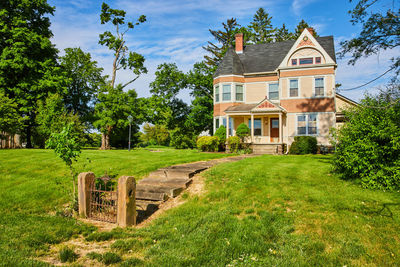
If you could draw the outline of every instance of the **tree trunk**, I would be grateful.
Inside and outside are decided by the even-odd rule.
[[[110,137],[112,129],[111,127],[107,127],[107,133],[102,133],[102,141],[101,148],[99,149],[103,150],[107,150],[111,149],[110,142]]]
[[[32,126],[29,124],[26,129],[26,139],[27,141],[26,148],[33,148],[31,139],[32,133]]]

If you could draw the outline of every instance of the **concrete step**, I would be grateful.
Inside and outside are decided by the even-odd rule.
[[[138,182],[138,185],[150,185],[159,186],[182,187],[187,188],[188,186],[192,181],[192,179],[180,178],[176,178],[170,179],[154,177],[148,177],[143,179]]]
[[[143,200],[160,201],[165,201],[169,198],[167,193],[154,192],[140,191],[136,191],[136,200]]]
[[[167,194],[170,198],[173,198],[177,196],[186,188],[183,184],[183,186],[174,186],[163,185],[145,184],[138,184],[136,188],[136,192],[140,192],[140,191],[144,192],[157,193],[163,193]]]

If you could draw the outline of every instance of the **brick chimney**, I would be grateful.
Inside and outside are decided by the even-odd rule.
[[[243,33],[239,33],[235,35],[235,39],[236,53],[240,54],[243,53]]]
[[[307,29],[313,37],[314,35],[314,29],[310,27],[308,28]]]

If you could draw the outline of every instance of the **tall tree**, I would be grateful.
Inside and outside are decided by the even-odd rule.
[[[235,18],[231,18],[226,21],[226,23],[222,23],[223,30],[213,30],[209,29],[209,31],[213,37],[216,43],[209,41],[207,46],[203,47],[203,48],[212,55],[206,55],[204,56],[206,64],[210,66],[215,68],[219,63],[224,55],[226,51],[229,46],[233,45],[235,38],[234,33],[235,35],[235,30],[241,26],[237,22]]]
[[[293,40],[294,38],[294,34],[292,33],[287,29],[285,24],[283,24],[281,28],[277,28],[275,34],[275,42],[280,42],[289,40]]]
[[[213,130],[213,71],[203,62],[194,64],[193,69],[186,74],[187,86],[191,91],[190,94],[194,99],[191,104],[191,110],[185,123],[197,133],[195,134],[199,134],[203,131],[209,131],[211,134]]]
[[[6,132],[9,134],[14,134],[18,131],[20,126],[21,126],[22,120],[18,113],[18,107],[16,103],[11,99],[4,95],[4,93],[0,92],[0,136],[2,132]]]
[[[123,85],[118,85],[114,88],[107,86],[98,94],[98,102],[95,107],[95,113],[96,119],[93,125],[101,131],[103,137],[102,140],[101,148],[111,149],[110,137],[113,131],[119,128],[126,128],[129,123],[127,119],[130,114],[133,118],[133,124],[132,122],[134,133],[137,129],[139,124],[143,123],[143,107],[142,100],[137,98],[137,94],[135,90],[129,90],[126,92],[123,91]]]
[[[53,15],[55,8],[49,5],[46,0],[38,0],[34,1],[24,0],[9,0],[0,2],[0,90],[8,97],[14,100],[18,107],[18,115],[25,118],[24,132],[25,130],[27,141],[27,148],[32,147],[31,136],[35,125],[36,107],[37,101],[46,97],[49,91],[55,91],[64,78],[58,78],[56,71],[56,57],[57,51],[50,40],[52,33],[50,29],[50,21],[47,15]]]
[[[295,40],[299,38],[302,32],[307,28],[311,28],[313,31],[313,35],[314,37],[318,37],[317,33],[314,28],[309,25],[303,18],[296,27],[293,35],[293,39]]]
[[[338,54],[343,57],[347,53],[352,53],[352,58],[348,63],[354,65],[357,60],[364,56],[367,57],[382,50],[392,49],[400,45],[400,8],[396,9],[394,5],[395,1],[364,0],[360,0],[352,11],[348,11],[351,15],[351,21],[353,25],[362,24],[362,31],[356,37],[341,43],[342,47],[342,51]],[[400,56],[397,56],[391,59],[393,60],[392,68],[396,69],[396,74],[398,75],[400,71]],[[374,8],[380,3],[385,5]]]
[[[274,41],[274,34],[275,30],[273,27],[271,22],[272,18],[265,10],[264,8],[259,8],[256,13],[253,17],[253,21],[250,23],[249,28],[251,30],[252,34],[250,38],[253,43],[256,44],[265,43],[269,43]]]
[[[67,111],[79,115],[82,122],[92,122],[94,109],[94,102],[100,87],[104,85],[104,78],[102,75],[103,68],[97,67],[97,62],[92,59],[90,53],[85,53],[79,48],[67,48],[65,51],[65,55],[59,59],[60,65],[66,76],[69,78],[66,90],[62,94],[65,107]]]
[[[135,77],[124,84],[119,85],[116,90],[123,90],[128,85],[137,80],[142,73],[147,73],[147,69],[143,66],[145,60],[143,56],[135,52],[130,51],[126,44],[125,35],[136,26],[146,21],[146,17],[143,15],[139,16],[136,22],[126,22],[125,19],[126,13],[124,10],[112,9],[105,3],[103,2],[100,18],[101,20],[101,24],[111,23],[115,28],[115,32],[114,34],[109,31],[106,31],[99,35],[99,43],[109,48],[114,54],[114,58],[112,67],[112,71],[110,85],[106,88],[110,89],[111,94],[115,95],[116,91],[114,89],[118,70],[123,69],[130,69]],[[109,136],[113,128],[115,127],[114,120],[110,120],[103,118],[99,118],[101,123],[97,123],[97,125],[101,125],[102,133],[102,145],[101,149],[110,149]],[[108,122],[112,123],[109,125],[102,125]],[[101,110],[101,105],[99,107]]]

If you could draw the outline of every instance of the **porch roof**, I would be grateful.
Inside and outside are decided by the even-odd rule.
[[[286,113],[285,109],[279,105],[272,102],[266,98],[265,99],[258,103],[254,104],[241,104],[236,106],[232,106],[228,107],[225,111],[225,113],[231,114],[238,113],[250,113],[248,114],[255,113],[269,113],[278,112],[278,113],[282,112]]]

